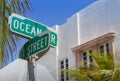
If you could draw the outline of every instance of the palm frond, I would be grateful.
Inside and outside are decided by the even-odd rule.
[[[12,14],[13,13],[25,14],[25,12],[28,8],[29,11],[31,8],[28,0],[23,1],[25,0],[0,0],[0,6],[1,4],[0,11],[0,59],[1,63],[3,60],[5,64],[5,62],[7,63],[10,59],[14,59],[12,54],[15,50],[17,46],[16,43],[19,39],[19,37],[12,35],[12,34],[9,30],[8,20],[8,16]]]
[[[120,68],[115,68],[113,74],[112,78],[113,80],[111,81],[120,81]]]

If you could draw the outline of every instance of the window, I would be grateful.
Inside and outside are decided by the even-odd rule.
[[[98,48],[100,49],[100,54],[103,54],[104,52],[104,45],[102,45]]]
[[[108,54],[109,56],[109,43],[105,43],[99,46],[99,51],[100,55],[104,54]]]
[[[60,69],[69,69],[68,59],[65,59],[61,61],[60,64]],[[62,72],[60,73],[61,81],[68,81],[69,79],[68,75],[70,75],[66,72]]]
[[[92,66],[92,62],[93,62],[92,56],[89,56],[90,66]],[[87,53],[92,54],[92,50],[88,50],[90,51]]]
[[[87,51],[89,52],[83,52],[83,65],[86,67],[91,67],[92,65],[93,60],[91,56],[89,54],[93,53],[92,52],[92,50]]]
[[[109,45],[110,44],[106,43],[106,52],[109,56]]]
[[[83,52],[83,62],[85,67],[87,67],[87,56],[86,52]]]

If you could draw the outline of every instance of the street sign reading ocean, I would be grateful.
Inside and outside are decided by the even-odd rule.
[[[32,38],[41,33],[45,31],[49,30],[49,28],[47,26],[32,20],[24,17],[16,14],[14,12],[9,18],[10,30],[15,33],[20,35],[21,36],[28,38]],[[55,32],[51,31],[50,34],[50,38],[51,36],[50,41],[50,46],[56,47],[57,45],[57,34]]]

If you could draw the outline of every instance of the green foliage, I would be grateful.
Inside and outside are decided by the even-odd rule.
[[[89,81],[89,77],[87,76],[86,71],[82,69],[83,70],[79,69],[75,70],[68,69],[66,70],[64,69],[60,71],[64,72],[69,73],[71,74],[67,76],[69,76],[71,80],[78,81]]]
[[[31,9],[31,7],[29,3],[29,0],[0,0],[0,6],[1,4],[0,9],[0,62],[2,62],[6,63],[10,60],[8,59],[13,59],[14,54],[13,56],[12,53],[16,48],[16,41],[20,40],[19,39],[18,37],[12,35],[10,31],[9,32],[8,19],[9,15],[11,15],[13,13],[25,14],[26,10]]]
[[[106,54],[102,54],[98,56],[98,54],[90,54],[90,57],[91,55],[94,60],[94,62],[98,69],[104,70],[105,68],[105,70],[114,69],[114,63],[113,59],[110,55]],[[95,69],[95,68],[94,67],[94,69]]]
[[[70,77],[70,81],[120,81],[120,68],[116,68],[115,65],[114,60],[113,62],[113,57],[109,55],[113,55],[112,54],[106,55],[108,54],[103,54],[99,55],[95,53],[92,54],[88,54],[91,56],[92,56],[93,60],[94,60],[93,67],[86,68],[82,67],[80,69],[70,70],[72,69],[62,70],[63,71],[68,72]]]

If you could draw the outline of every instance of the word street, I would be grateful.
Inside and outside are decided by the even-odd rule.
[[[44,34],[46,35],[38,36],[35,37],[29,41],[24,45],[22,50],[20,54],[20,58],[24,59],[29,58],[27,57],[34,55],[32,54],[36,54],[45,50],[48,49],[49,45],[49,34]]]

